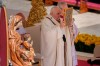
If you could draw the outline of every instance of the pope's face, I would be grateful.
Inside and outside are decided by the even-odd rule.
[[[54,12],[54,17],[58,22],[60,20],[61,10],[60,9],[56,9],[55,14]]]

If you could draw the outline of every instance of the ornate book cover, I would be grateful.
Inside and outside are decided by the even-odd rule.
[[[65,16],[64,14],[65,18],[66,24],[70,24],[68,23],[71,22],[72,19],[73,7],[69,7],[71,8],[67,8],[63,11],[65,11]]]

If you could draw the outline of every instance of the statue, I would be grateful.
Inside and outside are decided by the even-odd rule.
[[[34,63],[34,59],[33,61],[35,55],[34,50],[32,47],[32,43],[34,42],[30,42],[31,38],[28,34],[25,34],[24,39],[26,40],[21,40],[21,35],[17,32],[16,31],[17,28],[21,26],[22,26],[22,20],[21,22],[22,17],[17,15],[13,16],[11,16],[9,22],[9,29],[8,33],[9,35],[8,34],[9,38],[9,44],[8,42],[9,46],[10,54],[11,61],[13,65],[14,66],[32,66],[32,63]]]

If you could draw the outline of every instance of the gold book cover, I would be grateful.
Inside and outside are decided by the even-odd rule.
[[[65,13],[64,15],[65,17],[66,24],[69,24],[71,22],[72,18],[73,11],[73,7],[69,7],[71,8],[66,8],[64,9]]]

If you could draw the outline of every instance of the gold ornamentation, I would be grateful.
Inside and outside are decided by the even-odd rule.
[[[32,26],[36,23],[38,23],[42,20],[40,19],[44,19],[43,18],[46,14],[46,9],[44,8],[44,4],[42,0],[32,0],[31,4],[32,6],[32,7],[29,14],[27,22],[27,26],[26,27]]]
[[[17,28],[20,28],[18,27],[22,25],[22,21],[19,20],[21,20],[21,16],[15,15],[17,16],[14,16],[10,17],[9,24],[9,48],[10,58],[13,65],[14,66],[32,66],[33,61],[34,62],[33,58],[34,60],[34,48],[33,50],[32,45],[33,44],[29,43],[31,37],[30,36],[29,37],[27,33],[25,36],[27,36],[23,38],[28,38],[28,42],[27,40],[23,40],[21,39],[21,35],[17,32],[16,31]]]

